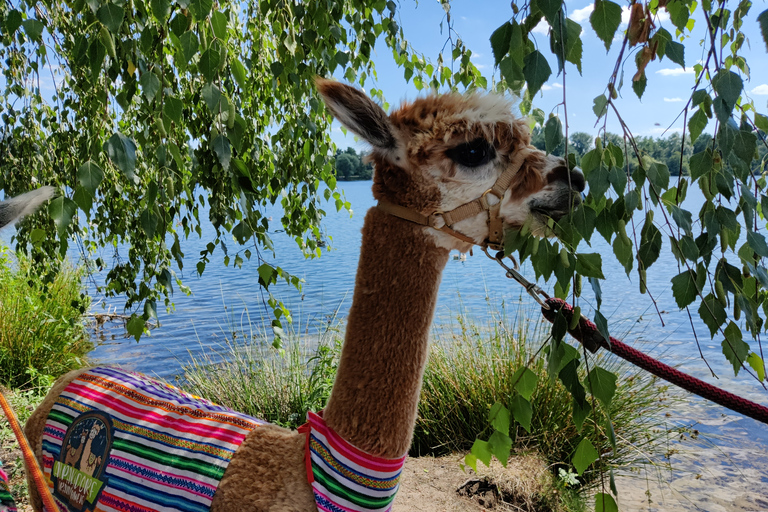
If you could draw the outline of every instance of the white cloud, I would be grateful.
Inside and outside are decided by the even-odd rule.
[[[590,4],[583,8],[573,11],[569,17],[574,21],[579,23],[583,21],[588,19],[594,8],[594,4]]]
[[[678,97],[670,98],[664,97],[663,100],[665,102],[682,102],[683,100],[683,99]]]
[[[668,68],[660,69],[655,72],[664,76],[678,76],[688,74],[694,74],[693,66],[689,66],[689,67],[685,69],[681,68]]]
[[[541,86],[541,91],[548,91],[553,89],[553,87],[547,84],[545,84]]]
[[[553,87],[562,89],[563,87],[561,83],[557,82],[552,84],[553,86]]]
[[[549,30],[549,24],[542,17],[542,20],[536,25],[532,31],[532,32],[536,34],[547,35]]]
[[[761,84],[750,91],[752,94],[757,95],[768,95],[768,84]]]

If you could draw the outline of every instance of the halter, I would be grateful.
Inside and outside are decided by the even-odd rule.
[[[503,250],[503,221],[499,214],[502,201],[504,195],[511,185],[513,176],[519,171],[528,155],[535,149],[528,147],[520,151],[516,152],[510,165],[498,178],[492,187],[487,190],[479,197],[461,205],[448,212],[436,210],[427,215],[412,209],[382,200],[378,201],[377,208],[391,215],[425,226],[442,231],[464,242],[474,245],[479,245],[484,249],[490,248],[497,251]],[[461,221],[484,212],[487,214],[488,236],[480,245],[472,238],[456,230],[452,226]],[[488,200],[488,194],[496,196],[497,200],[493,205]]]
[[[448,212],[436,210],[427,215],[412,209],[383,200],[378,201],[376,207],[386,213],[420,225],[426,226],[446,233],[464,242],[474,245],[479,245],[488,257],[501,265],[504,269],[508,278],[514,279],[524,286],[526,290],[543,308],[550,309],[542,298],[547,299],[548,295],[534,283],[529,282],[517,271],[518,265],[514,258],[508,256],[513,263],[512,269],[504,264],[503,241],[504,232],[502,219],[499,214],[504,195],[511,185],[513,176],[519,171],[525,160],[536,148],[529,147],[515,153],[510,165],[498,178],[492,187],[487,190],[479,197],[461,205]],[[484,212],[487,214],[488,236],[483,242],[478,244],[474,239],[456,230],[452,226],[461,221]],[[488,194],[496,196],[497,200],[493,205],[488,200]],[[488,248],[497,251],[494,257],[489,253]]]

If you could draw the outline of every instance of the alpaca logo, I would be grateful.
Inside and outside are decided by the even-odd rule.
[[[54,462],[52,477],[54,485],[54,495],[67,505],[71,512],[92,512],[106,482],[102,475],[106,466],[112,444],[112,421],[108,414],[96,410],[82,414],[76,418],[66,431],[59,459]]]

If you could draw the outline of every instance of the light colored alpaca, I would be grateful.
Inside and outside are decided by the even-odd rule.
[[[70,465],[74,467],[76,463],[80,460],[81,455],[85,447],[86,441],[88,436],[88,432],[84,431],[80,435],[80,442],[77,448],[69,447],[66,452],[65,464]]]
[[[534,230],[542,229],[547,215],[558,219],[577,203],[585,182],[580,173],[570,173],[562,160],[528,148],[531,136],[526,123],[513,117],[510,101],[496,95],[431,95],[403,105],[389,116],[360,90],[333,81],[317,80],[319,91],[336,119],[372,146],[371,158],[375,166],[373,193],[377,200],[398,205],[427,216],[437,211],[448,212],[483,195],[509,166],[521,164],[503,195],[499,213],[507,227],[521,226],[529,220]],[[366,214],[356,283],[337,375],[324,415],[327,425],[345,440],[368,454],[391,459],[403,456],[409,449],[428,349],[428,337],[442,272],[451,250],[469,251],[468,239],[480,244],[489,236],[486,215],[475,215],[451,226],[464,240],[438,229],[444,222],[438,213],[433,228],[419,225],[372,207]],[[251,430],[234,455],[216,491],[211,510],[236,512],[257,511],[315,511],[316,504],[305,468],[305,434],[269,425]],[[26,424],[26,434],[41,460],[41,439],[47,416],[59,393],[83,371],[74,371],[61,378]],[[30,490],[35,510],[41,510],[41,501],[36,491]]]

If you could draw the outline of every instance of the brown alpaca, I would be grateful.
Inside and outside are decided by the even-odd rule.
[[[441,229],[446,218],[433,212],[448,212],[483,195],[506,169],[517,165],[498,211],[507,228],[530,222],[533,231],[542,231],[547,216],[559,218],[577,203],[585,182],[580,173],[570,173],[561,160],[528,148],[531,137],[526,122],[514,118],[509,100],[493,95],[433,95],[403,105],[389,116],[360,90],[333,81],[317,80],[318,89],[336,120],[372,145],[371,158],[375,165],[373,197],[434,218],[433,227],[419,225],[374,207],[365,216],[359,266],[338,373],[323,417],[329,428],[354,447],[378,458],[396,459],[409,451],[428,348],[428,337],[442,272],[451,250],[468,251],[473,243],[481,244],[490,235],[486,215],[476,215],[451,224],[459,238]],[[270,425],[253,429],[238,448],[216,490],[210,510],[235,512],[258,511],[315,511],[317,506],[305,467],[306,434]],[[68,373],[59,380],[26,425],[26,433],[41,460],[43,427],[57,396],[84,370]],[[35,510],[41,510],[41,501],[36,491],[30,490]]]

